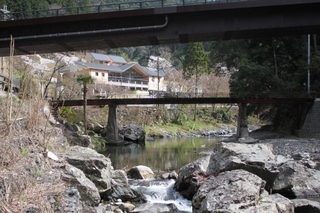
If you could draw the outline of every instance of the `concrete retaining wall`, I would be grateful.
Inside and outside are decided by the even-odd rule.
[[[300,137],[311,138],[320,138],[320,99],[316,99],[312,107],[307,115],[307,116],[303,125],[300,133]]]

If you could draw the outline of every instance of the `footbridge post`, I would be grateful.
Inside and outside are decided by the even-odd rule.
[[[106,134],[105,138],[108,144],[121,145],[125,142],[124,141],[122,137],[121,139],[119,133],[119,128],[117,123],[116,110],[117,105],[115,105],[111,104],[110,106],[109,104],[108,121],[106,128]]]
[[[237,125],[237,133],[236,137],[239,142],[248,143],[253,143],[254,141],[254,139],[250,137],[249,136],[248,126],[247,121],[246,104],[247,103],[239,103],[238,106],[239,107]]]
[[[249,135],[248,130],[247,120],[246,109],[246,103],[239,103],[238,106],[239,110],[238,112],[237,129],[237,138],[241,138],[250,136]]]

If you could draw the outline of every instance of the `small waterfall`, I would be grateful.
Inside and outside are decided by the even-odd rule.
[[[131,188],[142,193],[145,197],[147,200],[147,202],[154,203],[161,203],[168,204],[172,203],[173,204],[178,208],[179,212],[183,212],[184,213],[188,212],[192,212],[192,202],[182,197],[178,192],[174,190],[174,186],[175,180],[163,180],[149,179],[147,180],[130,180]]]

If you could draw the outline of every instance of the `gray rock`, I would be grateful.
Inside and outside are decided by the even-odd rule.
[[[76,133],[75,133],[70,137],[68,137],[69,141],[68,139],[70,145],[74,146],[76,145],[85,147],[89,147],[90,143],[91,145],[91,140],[90,136],[86,135],[80,135]]]
[[[282,165],[288,161],[289,161],[289,159],[281,155],[275,155],[275,161],[277,165],[277,167],[281,166]]]
[[[78,146],[72,146],[64,156],[68,163],[78,168],[83,171],[88,178],[95,184],[99,191],[102,198],[108,194],[111,189],[111,172],[112,168],[110,159],[101,154],[98,153],[92,149]]]
[[[279,171],[277,169],[276,158],[273,153],[272,144],[250,144],[228,143],[221,143],[217,151],[213,154],[211,154],[210,163],[206,172],[206,174],[210,174],[217,175],[221,172],[225,171],[229,171],[239,169],[247,170],[248,171],[259,176],[267,182],[266,186],[267,190],[271,188],[276,177]]]
[[[178,211],[177,207],[173,204],[169,204],[155,203],[145,203],[138,206],[132,211],[130,212],[148,213],[173,213],[178,212]]]
[[[238,142],[248,144],[252,144],[257,142],[257,140],[253,138],[248,136],[249,137],[244,137],[238,138]]]
[[[243,212],[250,213],[255,212],[264,213],[271,213],[269,212],[276,213],[296,213],[295,210],[293,203],[287,198],[279,194],[273,194],[265,196],[261,196],[261,200],[258,201],[256,206],[249,207],[249,208],[243,211]]]
[[[146,133],[142,127],[138,125],[134,124],[129,124],[131,125],[127,125],[119,129],[119,134],[123,135],[125,141],[131,141],[144,146],[145,144],[145,137]]]
[[[76,135],[76,136],[73,141],[74,145],[76,145],[86,147],[90,146],[91,142],[91,140],[90,136],[86,135]]]
[[[114,211],[114,213],[123,213],[123,212],[120,208],[116,208]]]
[[[102,125],[98,123],[97,122],[95,126],[94,124],[93,130],[95,133],[100,134],[102,133],[100,132],[104,129],[103,125]]]
[[[139,193],[134,190],[132,190],[128,182],[127,175],[124,170],[116,170],[112,171],[112,188],[111,192],[108,196],[108,199],[114,201],[118,200],[131,201],[136,201],[136,202],[140,201],[141,197],[142,197]]]
[[[73,132],[77,132],[81,130],[80,129],[77,125],[71,124],[66,122],[64,125],[67,129]]]
[[[125,201],[139,201],[141,196],[130,188],[125,172],[121,170],[114,170],[111,164],[110,159],[101,154],[97,153],[96,151],[89,148],[82,147],[78,146],[72,146],[67,152],[64,157],[70,164],[78,168],[83,171],[88,178],[93,182],[98,189],[102,199],[114,201],[120,198]]]
[[[122,211],[131,212],[133,209],[134,211],[135,205],[128,203],[122,203],[119,207]]]
[[[43,211],[39,208],[35,207],[29,207],[25,209],[24,208],[23,213],[40,213]]]
[[[304,199],[292,199],[294,200],[290,200],[293,202],[295,210],[295,213],[308,213],[306,212],[315,213],[320,213],[320,203],[315,201]]]
[[[205,175],[209,164],[210,156],[206,156],[184,166],[179,169],[178,173],[178,177],[176,181],[175,186],[176,190],[180,192],[183,196],[191,200],[193,196],[197,191],[200,185],[201,184],[197,181],[193,181],[196,176],[196,174],[200,174]]]
[[[82,205],[80,192],[76,186],[69,186],[71,187],[67,187],[62,196],[63,203],[64,205],[59,209],[61,213],[62,212],[83,212],[83,210],[84,210]]]
[[[168,179],[173,179],[177,180],[178,179],[178,175],[176,171],[173,171],[169,174]]]
[[[279,168],[279,174],[275,180],[273,188],[273,192],[276,192],[290,198],[303,197],[315,196],[319,196],[320,192],[320,171],[313,169],[311,169],[294,161],[288,161]]]
[[[141,165],[133,167],[132,167],[127,173],[129,177],[136,179],[145,179],[154,178],[155,174],[154,173],[149,167]]]
[[[76,186],[81,196],[81,200],[86,204],[90,206],[98,206],[100,199],[99,191],[98,190],[92,181],[88,179],[82,171],[75,167],[68,164],[65,167],[65,173],[62,173],[61,178],[62,176],[62,180],[66,181],[72,184],[72,186]]]
[[[254,212],[293,213],[293,204],[286,198],[280,195],[275,195],[269,196],[267,192],[264,189],[266,182],[257,176],[244,170],[234,170],[221,173],[216,177],[211,176],[202,184],[192,200],[193,208],[193,213],[213,212],[248,213]]]

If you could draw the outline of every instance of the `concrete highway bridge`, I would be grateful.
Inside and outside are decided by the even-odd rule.
[[[109,109],[108,114],[108,121],[106,129],[109,134],[108,137],[108,142],[114,144],[118,144],[120,140],[119,139],[119,131],[117,121],[116,107],[119,105],[146,105],[153,104],[151,105],[170,104],[218,104],[216,103],[225,104],[238,104],[239,108],[238,116],[237,133],[237,138],[240,139],[247,140],[249,136],[247,125],[246,104],[294,104],[299,106],[300,112],[300,116],[299,126],[302,126],[307,112],[308,103],[312,104],[314,102],[314,98],[246,98],[216,97],[206,97],[204,98],[161,98],[129,99],[87,99],[87,105],[96,105],[101,106],[108,105]],[[84,100],[58,100],[56,101],[52,101],[51,103],[53,107],[70,106],[84,106]]]
[[[10,52],[10,40],[14,39],[15,55],[25,55],[58,52],[63,52],[124,47],[183,43],[203,41],[242,39],[294,35],[316,34],[320,32],[320,0],[189,0],[176,0],[174,4],[168,0],[146,1],[110,4],[86,8],[66,8],[42,11],[26,11],[18,13],[4,13],[0,18],[0,56],[8,56]],[[115,117],[111,121],[115,132],[116,130],[116,106],[122,104],[154,104],[233,103],[239,103],[239,118],[238,130],[247,125],[241,120],[246,120],[245,111],[246,103],[279,103],[303,104],[300,99],[235,99],[229,98],[185,99],[175,99],[171,99],[127,100],[121,99],[113,100],[88,100],[88,105],[109,105],[109,118]],[[63,105],[84,105],[82,100],[76,101],[64,101]],[[116,142],[118,133],[114,132]],[[303,100],[304,103],[312,100]],[[60,106],[62,102],[55,103]]]
[[[10,40],[11,35],[15,41],[15,55],[21,55],[100,49],[181,43],[204,41],[243,39],[278,36],[315,34],[320,32],[320,0],[184,0],[170,1],[166,0],[149,0],[143,1],[120,3],[81,8],[64,8],[42,11],[25,11],[17,13],[4,13],[0,19],[0,56],[8,56],[10,52]]]

